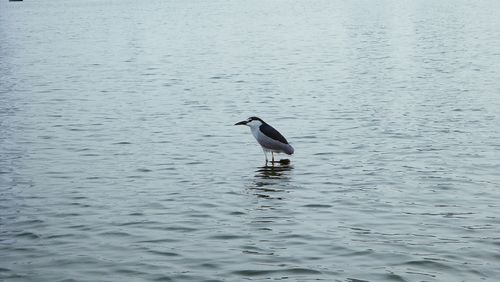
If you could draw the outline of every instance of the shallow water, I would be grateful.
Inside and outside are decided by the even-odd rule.
[[[500,42],[499,1],[255,1],[27,1],[14,3],[0,2],[0,280],[13,281],[206,281],[276,280],[301,281],[493,281],[500,277],[500,125]],[[247,129],[232,124],[256,114],[280,130],[297,150],[290,165],[264,167],[264,155]]]

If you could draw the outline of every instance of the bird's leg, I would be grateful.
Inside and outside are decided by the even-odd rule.
[[[274,152],[272,152],[272,163],[274,163],[275,162],[274,157]]]
[[[267,154],[265,150],[263,150],[265,157],[266,163],[266,167],[268,162]]]

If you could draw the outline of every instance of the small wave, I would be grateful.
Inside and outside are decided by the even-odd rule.
[[[123,142],[118,142],[112,144],[114,145],[128,145],[133,144],[133,143],[125,141],[121,141]]]
[[[15,237],[27,238],[32,239],[39,239],[40,237],[40,236],[34,233],[30,232],[22,232],[20,233],[15,235]]]
[[[227,234],[224,234],[220,235],[216,235],[208,237],[209,239],[224,240],[231,240],[245,238],[244,236],[235,235]]]
[[[294,274],[298,275],[303,274],[301,275],[310,274],[322,274],[322,272],[316,270],[305,268],[288,268],[290,269],[274,270],[244,270],[234,271],[233,273],[238,275],[245,276],[259,276],[273,274]]]
[[[154,254],[163,256],[172,257],[180,256],[179,254],[172,252],[162,251],[154,250],[150,250],[147,252]]]
[[[123,237],[127,237],[131,236],[128,232],[114,231],[106,231],[108,232],[103,232],[98,235],[105,236],[110,236]]]
[[[333,207],[332,205],[322,204],[306,204],[308,205],[303,205],[303,207],[312,208],[329,208]]]
[[[414,260],[408,261],[401,263],[401,265],[419,267],[436,270],[440,270],[441,271],[445,269],[449,270],[450,271],[457,271],[457,269],[449,265],[439,261],[432,259],[423,259],[421,260]]]
[[[144,168],[140,168],[136,170],[139,172],[152,172],[152,170]]]

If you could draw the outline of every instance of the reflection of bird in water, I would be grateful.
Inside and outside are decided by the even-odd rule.
[[[278,132],[278,131],[258,117],[251,117],[246,120],[237,123],[234,125],[245,125],[250,127],[252,134],[261,146],[264,152],[266,160],[266,166],[268,161],[267,152],[271,152],[272,156],[272,161],[270,162],[274,165],[275,162],[274,157],[274,153],[284,153],[290,155],[294,154],[294,149],[288,142],[285,137]],[[289,160],[281,160],[280,163],[285,162],[289,163]]]
[[[289,180],[289,173],[293,168],[293,166],[285,165],[280,165],[278,166],[266,166],[258,167],[256,171],[255,177],[255,181],[250,189],[256,191],[256,195],[261,198],[276,199],[282,200],[283,193],[288,193],[287,188]]]
[[[286,172],[291,170],[293,167],[287,164],[285,165],[275,166],[271,166],[271,167],[267,166],[259,167],[256,172],[257,172],[256,177],[257,177],[265,179],[282,179]]]

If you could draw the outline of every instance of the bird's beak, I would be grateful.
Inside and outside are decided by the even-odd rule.
[[[240,122],[239,122],[233,125],[246,125],[247,123],[247,121],[242,121]]]

